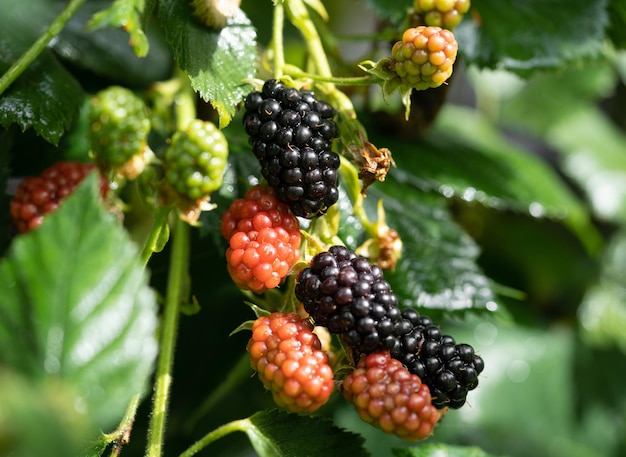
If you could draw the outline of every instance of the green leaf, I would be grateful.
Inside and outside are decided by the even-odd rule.
[[[363,447],[363,439],[359,436],[334,426],[329,419],[318,417],[310,417],[289,413],[279,410],[257,412],[249,418],[249,426],[246,430],[253,446],[260,457],[297,457],[302,455],[303,450],[306,450],[307,457],[336,457],[349,455],[353,457],[365,457],[369,455]]]
[[[435,443],[433,444],[428,444],[415,448],[393,449],[393,453],[395,457],[491,457],[493,454],[488,454],[478,447],[469,447],[453,446],[440,443]]]
[[[454,30],[460,50],[467,62],[481,66],[505,68],[525,75],[540,69],[557,68],[570,61],[577,61],[599,55],[603,49],[604,30],[608,23],[607,5],[609,0],[600,0],[592,2],[585,0],[527,0],[523,2],[504,2],[500,0],[472,0],[472,7],[478,21],[464,21]]]
[[[606,220],[621,222],[626,221],[626,159],[624,152],[626,145],[626,135],[620,130],[602,113],[591,105],[588,110],[579,110],[560,122],[554,124],[546,136],[547,141],[562,153],[563,170],[582,187],[596,215]]]
[[[391,149],[398,167],[391,172],[399,181],[423,190],[436,191],[448,198],[457,197],[469,202],[477,202],[493,208],[520,211],[535,217],[546,217],[562,220],[577,234],[590,250],[595,250],[599,242],[596,231],[590,223],[586,209],[552,169],[543,161],[528,151],[512,143],[504,137],[488,122],[474,111],[447,104],[440,114],[432,131],[421,142],[394,141],[390,138],[385,138],[386,144],[380,144]]]
[[[50,45],[59,56],[79,67],[86,68],[98,75],[103,76],[113,81],[132,86],[139,86],[166,79],[170,77],[172,70],[172,54],[160,31],[154,24],[146,27],[147,38],[150,42],[150,49],[138,57],[128,43],[128,35],[122,30],[117,28],[97,27],[86,29],[85,24],[98,12],[110,5],[110,0],[91,0],[84,4]]]
[[[147,55],[149,48],[149,42],[142,28],[142,15],[145,4],[144,0],[116,0],[108,9],[100,11],[94,15],[91,21],[88,25],[88,29],[95,30],[105,27],[120,27],[127,31],[130,37],[130,44],[138,57],[143,57]]]
[[[232,17],[227,20],[227,24],[223,29],[216,31],[203,26],[192,14],[191,8],[187,3],[176,0],[160,0],[158,11],[158,17],[164,29],[166,38],[173,50],[178,65],[189,75],[193,88],[205,101],[209,101],[219,114],[220,127],[226,126],[235,114],[236,106],[249,91],[243,81],[253,77],[256,71],[256,32],[246,15],[240,10]]]
[[[460,311],[472,308],[493,310],[497,308],[489,282],[475,262],[480,252],[477,246],[470,238],[452,219],[446,208],[444,199],[436,196],[425,194],[410,186],[390,181],[385,188],[392,195],[380,195],[373,189],[368,194],[368,200],[371,204],[383,197],[387,224],[399,233],[403,243],[403,254],[394,270],[385,272],[385,279],[390,282],[403,307],[417,307],[450,311]]]
[[[133,395],[141,392],[151,372],[157,349],[154,334],[156,326],[156,302],[154,294],[147,284],[147,277],[139,259],[137,250],[115,217],[104,209],[97,192],[95,175],[91,175],[36,231],[15,240],[7,257],[0,262],[0,364],[14,369],[32,379],[60,378],[77,392],[72,406],[88,413],[98,427],[107,429],[120,419]]]
[[[369,4],[379,17],[400,21],[404,19],[412,3],[404,0],[366,0],[365,3]]]
[[[607,31],[607,34],[611,39],[617,48],[626,49],[626,4],[621,0],[610,0],[609,6],[610,26]]]

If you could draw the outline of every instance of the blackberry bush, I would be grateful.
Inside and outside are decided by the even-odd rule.
[[[337,172],[340,162],[339,156],[331,150],[331,142],[338,136],[338,130],[333,118],[334,110],[328,103],[318,100],[312,91],[300,91],[273,80],[269,80],[264,83],[262,91],[253,91],[245,99],[245,111],[243,122],[255,155],[260,162],[262,175],[276,191],[279,198],[288,204],[295,215],[306,218],[313,218],[323,214],[338,201],[338,179]]]
[[[271,315],[258,318],[253,324],[251,337],[247,345],[252,368],[257,372],[261,381],[266,388],[271,391],[276,404],[292,412],[314,412],[327,402],[334,389],[333,373],[328,361],[328,356],[322,350],[322,346],[309,321],[301,318],[295,313],[272,313]]]
[[[373,352],[382,349],[394,351],[398,349],[398,337],[407,330],[407,322],[403,321],[397,302],[397,298],[384,278],[380,266],[370,264],[366,258],[358,256],[343,246],[332,246],[329,250],[318,254],[311,259],[310,266],[301,271],[296,282],[295,293],[317,325],[326,326],[331,333],[340,334],[343,340],[356,354]]]
[[[402,317],[411,324],[412,329],[399,339],[401,348],[394,356],[406,366],[410,372],[418,376],[423,382],[429,386],[434,405],[438,408],[450,407],[455,409],[459,408],[465,404],[467,393],[478,386],[480,373],[484,370],[484,360],[476,354],[470,345],[456,343],[455,339],[448,335],[443,335],[438,326],[434,325],[432,320],[411,309],[402,310]]]
[[[376,352],[361,358],[357,366],[342,382],[341,391],[345,399],[354,405],[361,419],[389,433],[394,434],[408,441],[424,440],[432,434],[435,426],[442,415],[432,404],[429,389],[415,374],[411,374],[399,361],[392,358],[388,352]]]

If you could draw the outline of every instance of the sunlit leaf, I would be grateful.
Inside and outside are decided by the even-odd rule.
[[[158,11],[159,19],[164,29],[166,38],[173,50],[177,63],[190,77],[193,88],[204,100],[209,102],[218,111],[221,127],[227,125],[234,115],[236,106],[249,91],[243,80],[253,77],[256,71],[257,50],[256,45],[256,32],[246,15],[240,10],[232,17],[227,19],[227,25],[220,30],[213,30],[201,24],[192,14],[191,8],[187,3],[176,0],[160,0]]]
[[[395,457],[491,457],[492,455],[485,452],[481,449],[476,447],[465,447],[442,444],[443,443],[438,443],[434,444],[428,444],[415,448],[394,449],[393,453]]]
[[[141,392],[150,374],[157,348],[154,336],[156,325],[155,296],[150,289],[135,246],[114,216],[106,212],[97,195],[95,175],[88,180],[33,232],[15,240],[7,257],[0,262],[0,365],[13,368],[31,379],[58,377],[77,393],[72,406],[89,415],[97,426],[107,429],[120,419],[133,395]]]

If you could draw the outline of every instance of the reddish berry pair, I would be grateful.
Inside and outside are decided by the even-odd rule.
[[[45,170],[38,176],[24,178],[20,183],[12,200],[10,211],[12,220],[20,232],[24,233],[33,230],[42,224],[45,216],[56,210],[61,202],[74,191],[76,187],[85,177],[89,173],[97,168],[92,164],[69,161],[62,161],[56,163]],[[108,190],[108,183],[102,176],[101,181],[101,194],[105,195]]]
[[[286,205],[278,200],[275,193],[271,188],[257,186],[250,189],[242,199],[236,200],[222,216],[222,235],[230,241],[226,254],[228,271],[235,283],[239,288],[259,293],[277,287],[300,257],[299,247],[301,240],[298,221]]]

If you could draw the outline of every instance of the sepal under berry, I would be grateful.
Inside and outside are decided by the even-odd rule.
[[[146,165],[153,159],[154,155],[147,143],[147,137],[151,127],[146,106],[142,99],[129,89],[119,86],[111,86],[99,92],[90,99],[89,121],[90,127],[89,136],[92,152],[97,163],[104,173],[111,171],[115,174],[128,179],[134,179],[143,172]]]

